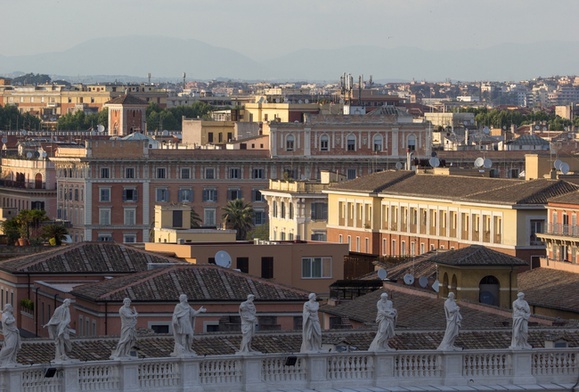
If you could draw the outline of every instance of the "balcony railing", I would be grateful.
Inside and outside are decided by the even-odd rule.
[[[452,384],[454,390],[494,389],[493,385],[507,390],[507,386],[549,384],[549,390],[568,390],[563,388],[576,382],[579,371],[579,355],[574,348],[561,349],[503,350],[472,350],[456,352],[444,352],[432,350],[411,351],[406,350],[378,353],[360,351],[341,353],[291,354],[257,354],[248,355],[198,356],[183,358],[146,358],[127,360],[51,363],[52,375],[48,376],[46,364],[26,365],[0,368],[0,390],[15,392],[54,391],[78,392],[91,390],[113,392],[161,390],[165,392],[198,391],[264,391],[282,388],[287,390],[348,388],[372,388],[386,385],[390,388],[413,386],[421,389],[438,390]]]
[[[554,235],[566,236],[571,237],[579,237],[579,225],[560,224],[556,224],[550,223],[547,227],[545,234]]]

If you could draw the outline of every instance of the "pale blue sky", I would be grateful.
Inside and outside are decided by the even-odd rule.
[[[233,49],[257,60],[273,57],[303,48],[335,48],[360,44],[374,45],[386,48],[409,46],[432,50],[443,49],[481,48],[503,43],[528,43],[550,41],[579,41],[579,0],[494,0],[482,1],[458,0],[196,0],[2,0],[0,4],[1,22],[0,54],[9,56],[64,50],[92,38],[132,35],[162,35],[172,37],[197,39],[212,45]]]

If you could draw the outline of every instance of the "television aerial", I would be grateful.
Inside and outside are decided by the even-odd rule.
[[[227,251],[221,250],[216,252],[215,257],[214,255],[216,265],[220,266],[224,268],[230,268],[232,263],[232,261],[231,257]]]
[[[478,157],[474,162],[474,166],[477,168],[480,168],[484,166],[484,159],[482,157]]]
[[[414,276],[411,274],[406,274],[403,279],[405,284],[408,285],[412,285],[414,282]]]
[[[386,270],[382,268],[377,271],[377,273],[378,277],[382,280],[384,280],[386,279],[388,274]]]

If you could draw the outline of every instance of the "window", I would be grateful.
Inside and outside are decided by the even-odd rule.
[[[111,200],[111,189],[109,188],[100,188],[99,193],[100,194],[99,199],[100,202],[110,202]]]
[[[302,260],[302,278],[308,279],[309,278],[331,278],[332,276],[331,263],[332,265],[332,257],[303,257]]]
[[[169,192],[167,188],[157,188],[156,191],[156,201],[159,202],[168,202],[169,200]]]
[[[203,190],[203,202],[216,202],[217,200],[217,190],[213,188],[208,188]]]
[[[216,224],[216,210],[213,208],[208,208],[204,209],[204,225],[207,226],[215,226]]]
[[[99,224],[102,225],[107,225],[107,226],[111,224],[111,209],[109,208],[100,208],[99,211]]]
[[[239,189],[228,189],[228,200],[232,200],[241,199],[242,197],[241,190]]]
[[[356,139],[354,135],[349,135],[347,138],[347,151],[356,151]]]
[[[126,243],[135,243],[136,241],[136,235],[134,234],[124,234],[123,237],[123,242]]]
[[[74,200],[77,201],[79,200],[79,191],[76,187],[74,190]]]
[[[100,178],[110,178],[110,172],[108,167],[103,167],[105,168],[101,168],[100,173]]]
[[[180,189],[178,192],[178,201],[183,203],[184,202],[192,202],[193,200],[193,193],[192,189],[188,188],[184,189]]]
[[[229,178],[232,179],[240,179],[241,177],[241,170],[238,168],[229,168]]]
[[[179,210],[173,210],[172,213],[172,227],[175,228],[183,228],[183,215],[184,215],[183,211]]]
[[[180,173],[181,171],[181,179],[190,179],[191,177],[191,172],[190,168],[181,168]]]
[[[412,135],[409,135],[408,138],[408,144],[407,146],[409,151],[415,151],[416,149],[416,136]]]
[[[158,179],[162,179],[166,178],[166,168],[157,168],[157,177]]]
[[[275,219],[278,215],[278,205],[276,201],[273,201],[272,211],[272,215]]]
[[[320,139],[320,151],[329,151],[329,137],[326,135],[322,135]]]
[[[531,220],[530,223],[530,245],[541,245],[542,241],[535,235],[538,233],[543,233],[544,221],[545,220]]]
[[[125,178],[130,179],[136,178],[135,177],[135,169],[131,167],[129,168],[125,168]]]
[[[286,151],[294,151],[294,147],[295,139],[293,135],[288,135],[286,138]]]
[[[255,226],[265,224],[267,220],[267,216],[265,212],[266,211],[256,210],[254,212],[253,221]]]
[[[135,202],[138,200],[137,195],[137,189],[135,188],[126,188],[124,189],[123,190],[123,201],[128,202]]]
[[[252,189],[252,199],[251,197],[252,202],[264,202],[265,200],[259,189]]]
[[[208,132],[208,143],[213,143],[214,141],[214,136],[213,132]]]
[[[356,169],[347,169],[347,180],[354,179],[358,176],[357,175]]]
[[[311,236],[311,240],[314,241],[327,241],[326,233],[321,233],[322,232],[318,233],[312,233]]]
[[[373,139],[373,151],[376,152],[381,152],[383,149],[383,137],[380,135],[375,135]]]
[[[169,332],[169,325],[168,323],[166,324],[152,324],[148,327],[152,330],[157,334],[168,334]]]
[[[264,169],[262,168],[253,168],[252,171],[252,178],[255,179],[263,179],[264,177]]]
[[[328,216],[327,209],[327,203],[317,202],[311,204],[311,219],[314,220],[327,220]]]
[[[272,279],[274,276],[274,263],[273,265],[274,260],[273,257],[262,257],[261,260],[261,277],[265,279]]]
[[[240,270],[241,272],[248,273],[249,271],[249,258],[245,257],[237,257],[236,262],[236,268]]]
[[[125,208],[124,211],[124,224],[128,226],[134,226],[136,223],[136,209],[134,208]]]
[[[205,179],[215,179],[215,172],[214,168],[205,168]]]

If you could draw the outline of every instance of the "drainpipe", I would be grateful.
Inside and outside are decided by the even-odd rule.
[[[109,302],[105,301],[105,323],[104,321],[105,327],[105,335],[108,335],[108,303]]]

